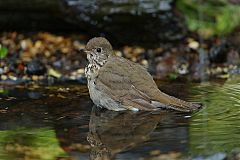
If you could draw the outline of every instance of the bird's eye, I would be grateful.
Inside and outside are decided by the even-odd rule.
[[[100,52],[101,54],[102,50],[101,48],[97,48],[96,50],[99,54]]]

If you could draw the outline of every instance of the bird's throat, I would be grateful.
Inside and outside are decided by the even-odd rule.
[[[92,78],[97,76],[98,74],[99,69],[107,62],[107,59],[101,59],[100,57],[96,58],[97,57],[93,57],[89,58],[89,63],[86,67],[85,70],[85,74],[88,79],[92,79]]]

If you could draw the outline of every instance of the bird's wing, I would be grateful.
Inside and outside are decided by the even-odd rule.
[[[99,90],[106,92],[109,95],[115,100],[121,103],[126,106],[133,106],[136,108],[143,110],[153,110],[160,107],[171,108],[177,110],[186,111],[190,111],[196,108],[192,104],[170,96],[164,93],[159,90],[151,75],[147,71],[144,67],[123,58],[114,56],[109,58],[109,60],[99,71],[98,77],[97,77],[96,81]]]
[[[131,71],[133,71],[133,67],[134,63],[130,63],[130,61],[124,59],[119,57],[111,57],[111,58],[99,71],[98,76],[95,81],[97,88],[98,89],[108,94],[113,99],[117,101],[130,109],[135,108],[142,110],[153,110],[157,108],[151,104],[151,98],[145,93],[137,89],[134,84]],[[147,73],[142,73],[145,74]]]

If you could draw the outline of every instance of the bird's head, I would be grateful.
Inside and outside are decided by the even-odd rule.
[[[101,61],[106,61],[109,56],[113,54],[113,50],[111,45],[109,41],[106,38],[102,37],[96,37],[89,40],[86,46],[85,52],[87,53],[87,58],[90,63],[96,61],[99,63],[103,62]]]

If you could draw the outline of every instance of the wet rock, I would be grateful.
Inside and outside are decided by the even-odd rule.
[[[227,58],[227,54],[229,50],[229,44],[224,40],[217,43],[220,43],[218,44],[213,45],[209,51],[209,58],[210,62],[215,63],[222,63],[226,62]]]
[[[240,5],[240,0],[228,0],[229,2],[236,5]]]
[[[233,76],[236,75],[240,75],[240,68],[235,67],[231,68],[230,72],[228,73]]]
[[[229,35],[227,39],[231,44],[237,48],[239,48],[240,40],[240,28],[237,29],[237,30],[230,35]]]
[[[238,65],[240,62],[240,57],[239,53],[235,50],[232,49],[229,53],[228,51],[227,58],[227,63],[233,65]]]
[[[78,76],[77,81],[82,84],[87,84],[87,79],[84,75],[84,77],[82,76],[80,77],[79,78]]]
[[[157,1],[153,0],[145,1],[136,0],[136,1],[129,0],[119,1],[115,0],[111,1],[105,0],[94,0],[87,2],[84,0],[62,0],[63,2],[64,9],[68,11],[68,20],[72,22],[74,20],[78,24],[82,26],[88,26],[84,28],[88,30],[94,35],[104,35],[113,42],[115,41],[115,44],[138,44],[150,46],[156,46],[159,41],[163,42],[180,40],[185,36],[187,32],[183,19],[174,12],[175,8],[173,0],[163,0]]]
[[[3,68],[0,68],[0,74],[1,76],[4,72]]]
[[[28,75],[42,75],[46,73],[46,68],[43,63],[42,63],[38,60],[33,60],[27,63],[27,69],[26,71]]]
[[[28,94],[29,98],[34,99],[40,99],[42,97],[42,93],[34,91],[29,91]]]
[[[235,149],[229,154],[227,159],[230,160],[240,160],[240,150],[239,149]]]
[[[188,73],[189,71],[189,64],[186,59],[186,56],[180,54],[172,53],[168,53],[168,54],[162,57],[158,57],[156,61],[157,65],[156,66],[156,74],[158,77],[165,78],[166,76],[170,77],[169,76],[173,78],[174,77],[175,77],[174,79],[178,77],[178,75],[183,75]]]
[[[41,0],[18,2],[18,0],[11,0],[10,2],[6,1],[0,1],[0,9],[3,13],[0,17],[1,29],[15,30],[20,29],[27,30],[31,29],[38,30],[51,30],[55,31],[57,30],[86,31],[86,30],[94,36],[103,34],[119,43],[138,43],[153,45],[160,40],[165,41],[172,41],[181,39],[186,35],[187,31],[186,27],[182,18],[177,12],[176,14],[175,0],[149,0],[145,1],[141,0],[93,0],[89,1],[83,0]],[[39,46],[42,44],[38,42],[34,45]],[[63,48],[63,52],[67,52],[67,48]],[[25,42],[21,46],[26,47]],[[48,56],[50,52],[44,52]]]
[[[156,63],[157,63],[156,68],[156,74],[157,76],[162,78],[167,76],[170,73],[176,72],[175,71],[173,66],[176,62],[176,57],[167,55],[167,56],[157,58]]]

